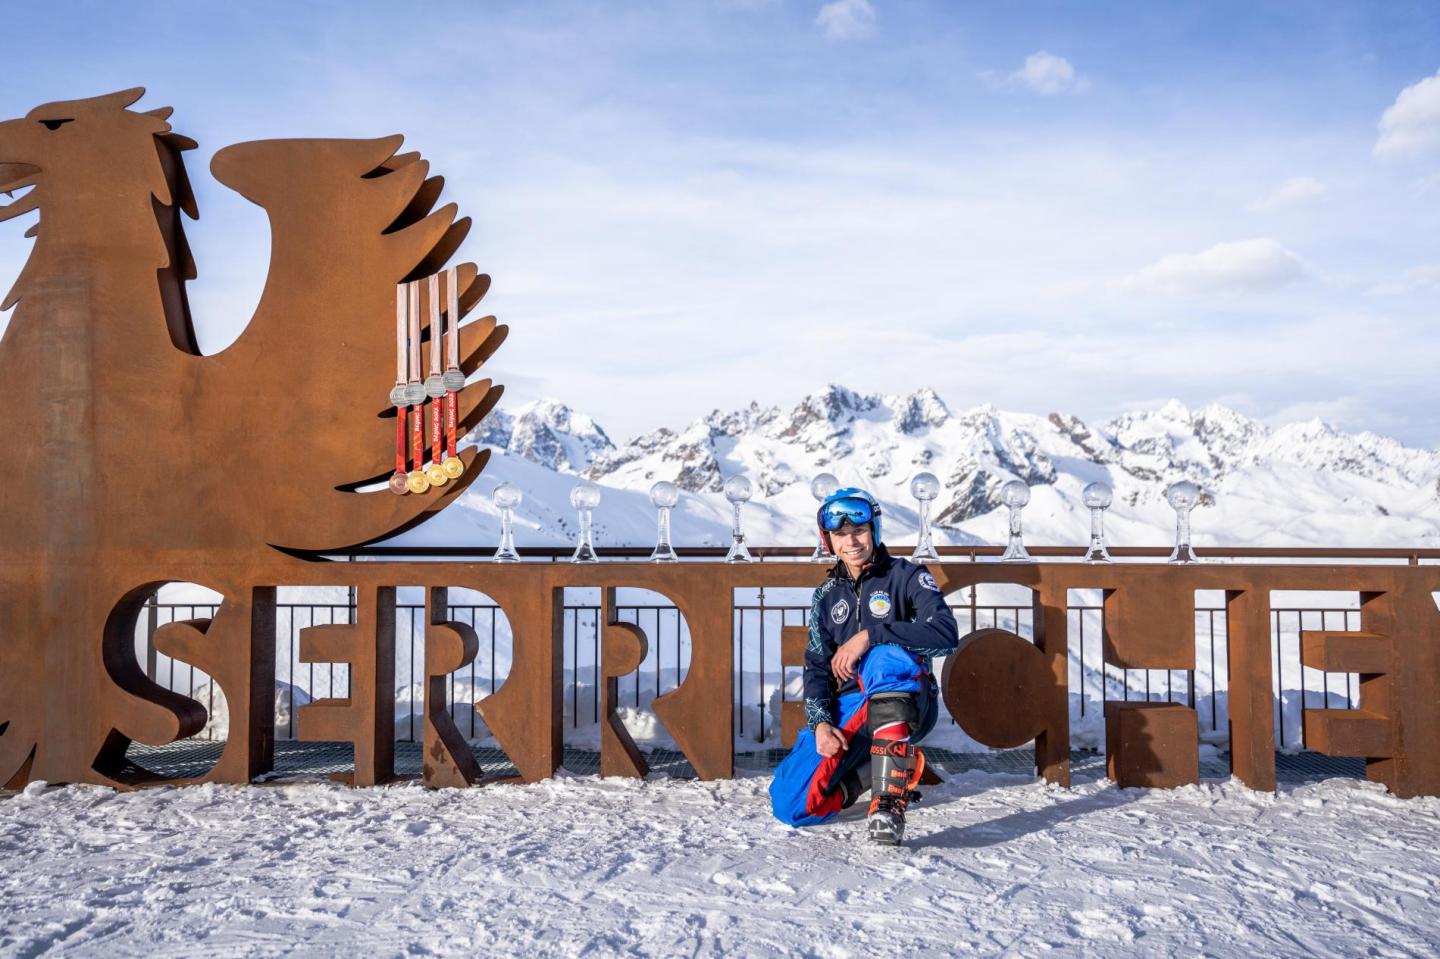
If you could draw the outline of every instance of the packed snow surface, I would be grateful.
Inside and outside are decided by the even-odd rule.
[[[1167,791],[1121,790],[1104,781],[1061,790],[1024,777],[968,773],[930,791],[912,814],[909,846],[896,850],[867,845],[858,808],[826,826],[796,831],[769,817],[764,776],[717,783],[563,777],[531,785],[430,792],[413,785],[357,790],[319,782],[265,787],[204,786],[125,793],[94,787],[32,788],[0,803],[0,954],[30,956],[49,949],[107,955],[640,955],[909,956],[935,954],[1137,956],[1433,956],[1440,941],[1440,799],[1399,800],[1370,783],[1335,779],[1267,795],[1228,781]]]

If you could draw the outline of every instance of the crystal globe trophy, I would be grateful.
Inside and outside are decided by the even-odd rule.
[[[1090,542],[1083,560],[1087,563],[1108,563],[1112,561],[1105,542],[1103,523],[1104,511],[1112,504],[1113,490],[1108,484],[1098,481],[1089,484],[1082,490],[1082,502],[1090,510],[1091,518]]]
[[[520,558],[514,544],[513,525],[513,511],[521,504],[523,496],[521,490],[511,482],[501,482],[492,493],[492,502],[500,510],[501,520],[500,545],[492,558],[492,562],[505,563],[519,562]]]
[[[930,523],[930,515],[931,503],[938,497],[940,490],[940,483],[933,473],[921,472],[913,476],[910,486],[911,495],[917,500],[920,525],[917,544],[910,557],[912,562],[940,561],[940,557],[933,544]]]
[[[746,563],[753,562],[753,558],[746,546],[741,520],[741,506],[750,499],[753,491],[751,482],[743,476],[737,475],[726,481],[722,490],[732,506],[732,544],[725,558],[726,563]]]
[[[835,475],[825,472],[813,477],[810,486],[810,491],[817,503],[821,503],[835,492],[839,487],[839,481]],[[830,553],[826,545],[823,533],[817,532],[818,543],[810,558],[811,562],[829,563],[834,561],[834,557]]]
[[[569,497],[572,507],[577,510],[579,522],[579,532],[577,546],[570,559],[571,563],[594,563],[599,561],[593,545],[592,512],[601,500],[601,492],[597,485],[587,480],[573,488]]]
[[[1200,489],[1193,483],[1182,480],[1170,485],[1166,492],[1166,499],[1176,513],[1177,525],[1176,544],[1168,559],[1168,563],[1179,564],[1196,562],[1197,558],[1191,546],[1190,512],[1199,503]]]
[[[1022,538],[1022,510],[1031,498],[1028,486],[1020,480],[1012,480],[1002,485],[1001,496],[1003,504],[1008,508],[1009,536],[1007,548],[1000,558],[1002,562],[1031,562],[1033,559],[1024,545]]]
[[[671,543],[671,509],[677,504],[679,492],[675,484],[667,481],[658,481],[650,487],[649,498],[658,511],[657,532],[657,543],[649,558],[653,562],[676,562],[678,557]]]

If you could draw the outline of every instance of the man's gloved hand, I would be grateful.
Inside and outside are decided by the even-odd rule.
[[[815,727],[815,739],[817,752],[823,757],[829,758],[838,755],[846,749],[848,744],[843,734],[834,726],[828,723],[821,723]]]

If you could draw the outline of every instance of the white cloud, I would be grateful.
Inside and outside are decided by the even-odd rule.
[[[1435,75],[1421,80],[1402,90],[1393,104],[1385,110],[1379,122],[1380,136],[1373,148],[1374,156],[1384,158],[1397,157],[1421,153],[1431,148],[1440,147],[1440,70]]]
[[[1021,85],[1043,95],[1053,95],[1068,92],[1081,92],[1088,87],[1088,80],[1080,76],[1068,60],[1042,50],[1027,57],[1023,66],[1009,77],[1011,83]]]
[[[814,21],[829,39],[834,40],[860,39],[873,33],[877,13],[869,0],[833,0],[822,6]]]
[[[1370,290],[1371,294],[1383,296],[1398,296],[1422,290],[1440,288],[1440,262],[1420,265],[1407,270],[1400,280],[1377,285]]]
[[[1260,211],[1302,204],[1320,197],[1327,192],[1327,186],[1321,181],[1313,177],[1303,176],[1287,179],[1271,192],[1251,202],[1247,208],[1253,211]]]
[[[1255,238],[1247,240],[1217,244],[1199,253],[1168,255],[1128,278],[1124,285],[1138,289],[1153,289],[1170,292],[1255,291],[1280,287],[1300,279],[1307,272],[1303,261],[1273,238]]]

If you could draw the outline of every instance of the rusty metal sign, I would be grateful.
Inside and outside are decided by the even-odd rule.
[[[448,589],[467,588],[488,594],[511,623],[514,661],[505,684],[475,707],[524,781],[552,776],[562,758],[563,589],[603,589],[601,768],[606,775],[643,776],[647,763],[615,716],[615,679],[636,669],[653,637],[615,617],[615,589],[636,586],[668,596],[688,625],[693,650],[685,681],[653,702],[658,718],[702,779],[733,775],[734,590],[816,586],[824,572],[810,563],[516,564],[378,562],[336,565],[312,556],[390,536],[445,505],[479,475],[485,455],[459,450],[463,471],[422,496],[356,492],[419,466],[393,457],[408,435],[385,394],[408,369],[392,364],[398,285],[425,323],[416,339],[441,348],[431,329],[443,294],[427,279],[443,270],[470,226],[452,205],[434,211],[442,181],[395,136],[372,140],[273,140],[227,146],[212,161],[214,177],[267,210],[273,235],[270,273],[254,320],[234,345],[211,357],[197,350],[184,283],[195,276],[182,225],[197,214],[183,155],[195,144],[170,128],[168,109],[132,111],[141,90],[46,105],[0,125],[0,190],[29,189],[0,218],[40,211],[33,253],[4,304],[17,306],[0,348],[0,375],[14,410],[0,454],[0,783],[91,782],[130,786],[163,780],[126,760],[132,740],[158,746],[194,734],[207,720],[202,706],[149,680],[134,658],[133,641],[141,605],[164,582],[196,582],[223,595],[214,617],[166,626],[155,635],[156,648],[211,675],[231,707],[230,738],[206,781],[247,782],[273,767],[276,588],[346,584],[357,591],[356,623],[304,629],[299,643],[303,661],[350,664],[351,695],[299,708],[299,738],[355,744],[354,784],[393,779],[395,598],[398,585],[426,587],[423,780],[430,786],[469,786],[486,781],[444,703],[444,678],[476,657],[476,635],[448,614]],[[1353,565],[937,563],[930,566],[945,593],[981,583],[1016,583],[1031,590],[1034,642],[1000,629],[975,631],[945,665],[942,690],[952,714],[975,738],[997,747],[1034,742],[1037,771],[1051,782],[1069,783],[1067,592],[1104,591],[1106,662],[1128,668],[1193,669],[1195,591],[1224,592],[1233,774],[1257,790],[1275,788],[1270,590],[1349,590],[1362,594],[1360,632],[1302,632],[1306,665],[1361,674],[1359,710],[1305,709],[1306,740],[1323,753],[1365,757],[1368,776],[1400,795],[1440,794],[1440,567]],[[1119,783],[1167,786],[1196,781],[1198,740],[1192,708],[1115,703],[1106,714],[1110,772]],[[500,346],[506,331],[490,316],[463,325],[453,357],[430,368],[472,374]],[[490,280],[462,263],[444,288],[448,315],[471,313]],[[456,426],[463,435],[494,405],[500,390],[483,379],[459,393]],[[781,644],[786,662],[799,660],[804,636],[788,629]],[[432,466],[442,456],[431,411]],[[800,720],[788,708],[782,726],[792,736]]]

